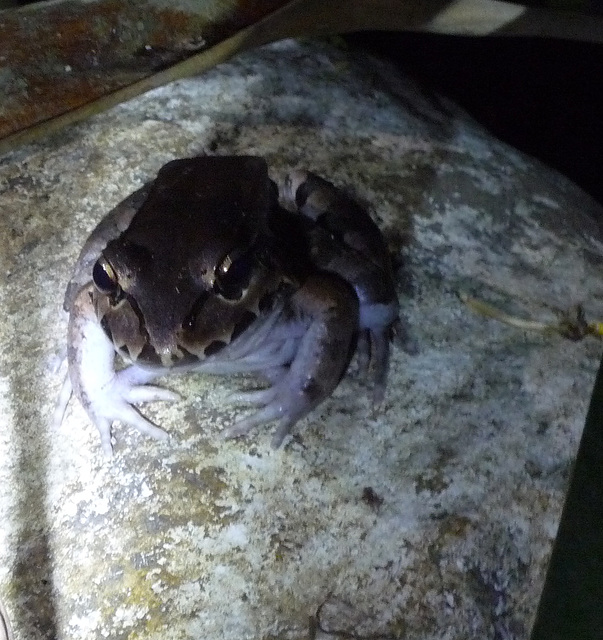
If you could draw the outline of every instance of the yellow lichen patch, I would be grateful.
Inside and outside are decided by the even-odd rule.
[[[132,631],[128,638],[144,637],[150,632],[157,630],[165,623],[161,609],[162,602],[158,594],[153,587],[155,583],[155,572],[144,569],[138,569],[132,566],[124,566],[122,573],[114,584],[115,589],[105,593],[104,604],[102,611],[102,620],[111,621],[112,628],[119,627],[125,630],[131,627]]]
[[[170,467],[171,475],[169,486],[169,492],[170,524],[184,524],[191,522],[205,526],[212,525],[223,525],[228,524],[231,507],[220,503],[220,497],[227,494],[232,496],[232,491],[224,478],[225,473],[224,469],[217,467],[199,467],[198,462],[189,464],[184,459]]]

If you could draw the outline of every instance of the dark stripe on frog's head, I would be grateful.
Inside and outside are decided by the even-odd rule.
[[[190,330],[194,329],[196,319],[201,312],[202,308],[211,297],[211,292],[207,291],[202,291],[192,307],[190,313],[187,315],[182,324],[182,328],[185,330]]]
[[[260,313],[265,313],[271,310],[274,304],[275,298],[276,300],[277,291],[269,291],[262,296],[258,302],[258,306]]]
[[[230,340],[232,342],[235,340],[256,320],[257,316],[255,313],[249,310],[245,310],[243,315],[241,319],[236,323],[232,332]]]
[[[219,340],[214,340],[204,349],[204,353],[205,357],[209,357],[216,354],[224,348],[227,344],[226,342]]]

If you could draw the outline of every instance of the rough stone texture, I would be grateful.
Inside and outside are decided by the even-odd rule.
[[[583,302],[591,318],[603,317],[600,274],[602,246],[586,214],[597,213],[597,206],[566,180],[493,139],[447,102],[425,94],[386,66],[322,45],[285,42],[248,54],[207,74],[162,88],[96,118],[43,145],[26,148],[0,161],[0,394],[0,595],[12,617],[17,640],[71,639],[315,638],[310,618],[318,613],[323,628],[412,639],[528,638],[601,348],[595,340],[571,343],[558,338],[529,335],[472,314],[456,297],[460,289],[479,295],[515,313],[547,320],[574,302]],[[152,442],[127,428],[118,428],[116,454],[108,463],[101,455],[98,436],[80,406],[72,403],[65,422],[56,433],[49,426],[62,375],[55,368],[67,328],[60,306],[70,268],[88,232],[105,213],[172,158],[210,152],[263,154],[280,180],[289,168],[310,167],[358,195],[397,247],[399,294],[416,352],[394,351],[390,386],[382,410],[372,411],[369,390],[353,367],[332,398],[303,423],[283,451],[271,451],[267,428],[240,442],[221,442],[219,432],[244,408],[228,405],[227,395],[252,380],[192,375],[167,381],[184,399],[170,407],[158,403],[144,410],[173,435],[169,443]],[[383,501],[362,499],[367,486]]]

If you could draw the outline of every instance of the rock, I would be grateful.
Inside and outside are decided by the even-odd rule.
[[[174,83],[105,113],[43,145],[30,146],[3,158],[0,164],[1,255],[0,440],[0,590],[18,639],[63,638],[225,639],[326,637],[325,630],[408,638],[528,638],[601,350],[594,338],[575,343],[553,336],[526,333],[473,314],[458,298],[459,290],[481,297],[516,315],[545,320],[581,301],[590,319],[603,318],[600,274],[603,250],[593,217],[601,208],[564,178],[494,139],[449,102],[426,93],[385,64],[322,44],[283,42],[245,55],[202,76]],[[118,426],[116,456],[105,462],[97,434],[81,407],[73,402],[60,430],[49,426],[62,375],[54,367],[65,342],[66,322],[60,307],[72,264],[90,229],[110,209],[171,159],[201,153],[265,155],[277,181],[291,168],[310,167],[365,201],[397,250],[399,293],[413,348],[395,350],[384,407],[372,410],[369,390],[353,365],[332,398],[305,420],[283,451],[270,449],[270,429],[257,430],[248,440],[223,442],[218,435],[244,409],[225,402],[246,380],[192,375],[167,380],[184,398],[172,406],[153,404],[144,411],[173,435],[168,444],[149,440],[128,428]]]

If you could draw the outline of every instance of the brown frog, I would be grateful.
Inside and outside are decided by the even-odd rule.
[[[332,393],[344,374],[356,347],[365,361],[372,360],[375,401],[383,398],[389,362],[390,337],[399,312],[389,255],[379,230],[359,204],[328,182],[311,173],[299,171],[288,176],[279,201],[278,189],[269,177],[266,162],[258,157],[209,156],[175,160],[162,167],[155,179],[131,195],[107,215],[89,237],[79,257],[65,296],[65,309],[69,312],[68,347],[68,373],[56,412],[60,421],[73,391],[99,430],[104,453],[111,454],[112,422],[128,423],[147,435],[165,439],[167,433],[142,416],[133,405],[154,400],[175,400],[176,394],[148,383],[168,372],[198,371],[219,374],[256,372],[270,384],[260,391],[236,394],[234,399],[259,406],[256,412],[237,421],[223,433],[227,437],[245,436],[252,427],[278,421],[272,444],[278,448],[292,427]],[[117,370],[114,365],[116,351],[130,366]]]

